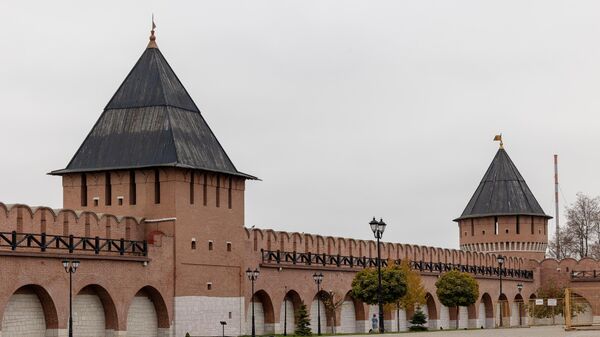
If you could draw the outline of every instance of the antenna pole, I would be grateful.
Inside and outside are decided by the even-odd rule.
[[[558,183],[558,156],[556,153],[554,156],[554,169],[555,191],[555,225],[556,247],[556,258],[560,260],[560,247],[559,216],[559,212]]]

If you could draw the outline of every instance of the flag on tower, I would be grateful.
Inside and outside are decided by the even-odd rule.
[[[498,134],[500,135],[495,135],[493,141],[499,141],[500,143],[500,148],[503,148],[503,145],[502,134]]]

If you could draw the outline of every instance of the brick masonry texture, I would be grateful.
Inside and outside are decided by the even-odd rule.
[[[225,334],[231,336],[250,333],[250,306],[254,300],[258,334],[282,332],[284,317],[290,321],[302,302],[306,304],[315,332],[317,292],[312,276],[317,270],[325,275],[321,289],[326,292],[335,290],[346,302],[334,313],[321,312],[322,331],[367,332],[371,327],[371,318],[376,309],[351,297],[351,282],[359,267],[295,263],[280,264],[263,260],[262,251],[290,252],[370,259],[376,258],[377,247],[375,241],[245,227],[245,191],[247,180],[240,175],[178,166],[153,167],[147,166],[79,173],[62,174],[63,209],[0,203],[0,259],[0,315],[2,322],[0,337],[27,336],[66,336],[68,321],[69,279],[60,262],[65,258],[80,259],[81,265],[73,277],[73,288],[76,335],[111,337],[183,337],[187,331],[193,336],[218,336],[222,333],[220,321],[227,321]],[[476,274],[481,294],[476,303],[466,308],[449,308],[442,305],[435,294],[438,272],[422,271],[422,278],[428,302],[423,306],[431,328],[447,328],[451,326],[493,328],[499,324],[499,298],[507,298],[504,325],[515,325],[518,319],[514,304],[531,299],[540,286],[556,282],[572,283],[569,272],[600,270],[600,262],[592,259],[558,261],[544,258],[547,236],[547,219],[536,216],[487,216],[459,221],[460,250],[389,242],[381,243],[382,258],[418,261],[439,265],[497,267],[497,254],[506,255],[505,268],[531,271],[534,278],[521,276],[504,279],[504,294],[499,293],[498,280],[493,276]],[[43,249],[39,247],[47,236],[69,242],[72,236],[95,242],[96,238],[116,240],[97,253],[83,245],[59,250],[55,241]],[[405,331],[414,308],[399,311],[387,310],[384,314],[386,329]],[[148,244],[146,254],[118,251],[130,241]],[[600,303],[592,301],[582,319],[600,321]],[[579,295],[591,300],[597,281],[580,285]],[[245,272],[248,268],[261,270],[253,293]],[[517,291],[517,283],[523,283],[522,292]],[[282,307],[294,312],[283,315]],[[122,125],[124,129],[140,125]],[[139,119],[130,123],[150,122]]]

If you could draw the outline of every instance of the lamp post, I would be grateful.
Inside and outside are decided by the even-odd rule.
[[[62,263],[65,270],[69,275],[69,327],[68,336],[73,337],[73,323],[72,316],[73,318],[72,311],[72,276],[76,271],[80,264],[80,260],[63,260]]]
[[[522,322],[521,305],[523,300],[521,299],[522,300],[518,302],[519,322],[519,326],[522,326]],[[520,295],[523,288],[523,284],[522,283],[518,283],[517,286],[518,292]]]
[[[286,336],[287,336],[287,286],[285,286],[284,303],[284,331],[283,335]]]
[[[320,306],[320,300],[319,296],[320,290],[320,286],[323,280],[323,275],[321,271],[319,274],[315,273],[313,274],[313,278],[315,282],[317,285],[317,304],[318,306],[317,311],[318,315],[317,319],[318,323],[318,335],[321,335],[321,327]]]
[[[246,271],[246,274],[248,278],[251,282],[251,289],[252,293],[251,298],[252,320],[252,332],[251,336],[254,337],[256,336],[255,325],[255,319],[254,300],[253,302],[254,296],[254,284],[256,280],[257,280],[260,273],[258,269],[256,268],[252,271],[249,267]]]
[[[381,218],[380,221],[376,221],[374,216],[373,219],[369,224],[372,230],[377,241],[377,258],[378,280],[378,286],[377,297],[379,316],[379,332],[384,334],[384,318],[382,296],[382,284],[381,263],[380,240],[384,232],[386,225]]]
[[[501,255],[498,255],[497,260],[499,267],[499,281],[500,295],[499,299],[500,307],[500,327],[504,326],[503,325],[503,303],[500,299],[503,293],[502,288],[502,267],[505,261],[505,257]]]
[[[225,332],[224,334],[225,329],[225,325],[227,325],[227,322],[225,321],[220,321],[220,323],[222,326],[222,337],[225,337]]]

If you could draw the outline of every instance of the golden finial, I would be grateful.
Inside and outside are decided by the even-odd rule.
[[[150,41],[149,42],[147,48],[158,48],[156,42],[155,30],[156,26],[154,19],[154,14],[152,14],[152,25],[151,34],[149,38]]]
[[[499,135],[495,135],[494,139],[492,140],[495,141],[499,141],[499,145],[500,149],[501,149],[505,148],[503,146],[502,134],[500,133]]]

